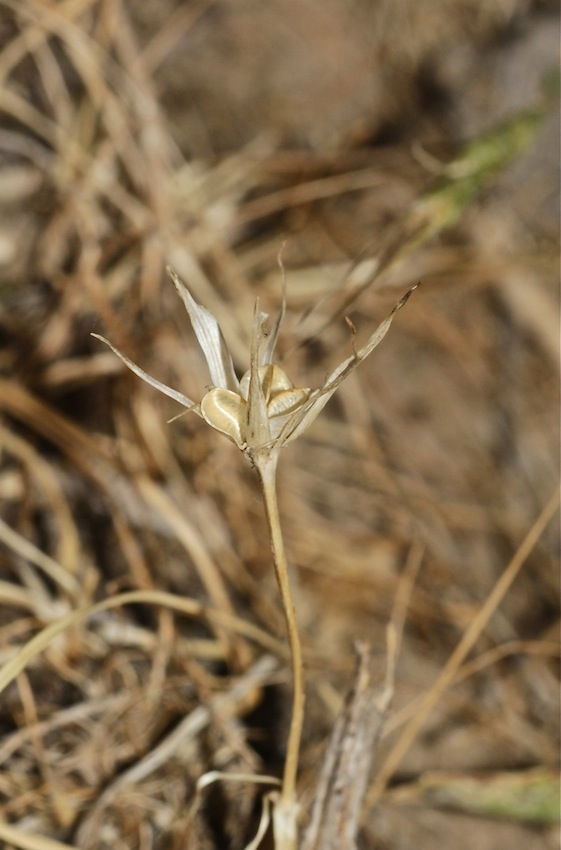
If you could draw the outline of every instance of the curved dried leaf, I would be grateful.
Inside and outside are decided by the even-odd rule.
[[[193,329],[207,362],[213,384],[218,388],[225,388],[236,392],[239,391],[239,382],[235,373],[231,356],[217,320],[207,309],[197,303],[172,268],[168,267],[167,271],[188,312]]]
[[[314,421],[341,383],[380,343],[387,333],[396,314],[405,304],[413,292],[420,284],[414,284],[396,304],[387,318],[383,320],[370,337],[365,345],[341,363],[327,376],[323,387],[311,394],[309,400],[287,425],[286,434],[281,435],[282,442],[287,443],[295,439],[303,433]]]
[[[92,332],[91,336],[101,341],[109,347],[132,372],[159,391],[178,402],[188,409],[193,409],[198,412],[196,403],[188,397],[176,390],[166,385],[149,375],[132,361],[118,350],[112,343],[102,336]]]

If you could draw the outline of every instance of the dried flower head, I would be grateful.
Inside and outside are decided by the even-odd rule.
[[[274,350],[284,311],[284,305],[271,332],[267,333],[268,315],[256,307],[253,324],[249,369],[240,380],[236,377],[231,356],[216,318],[204,307],[196,303],[173,269],[168,268],[169,274],[188,312],[192,326],[208,365],[212,386],[198,403],[147,374],[103,337],[96,334],[91,334],[107,344],[128,368],[152,386],[202,417],[210,426],[230,438],[254,463],[259,456],[277,454],[281,447],[299,436],[310,426],[341,383],[373,350],[381,341],[388,331],[395,314],[406,302],[416,286],[412,287],[397,303],[389,315],[378,327],[365,344],[329,373],[322,386],[316,389],[296,387],[280,366],[273,363]]]

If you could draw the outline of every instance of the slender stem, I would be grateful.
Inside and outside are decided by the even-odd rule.
[[[293,802],[296,796],[296,782],[300,745],[303,725],[305,697],[304,686],[304,674],[301,645],[298,630],[295,609],[289,579],[277,501],[276,478],[277,454],[274,453],[255,458],[255,464],[261,482],[276,576],[280,592],[282,605],[286,623],[291,656],[293,683],[293,698],[291,719],[283,777],[281,795],[281,800],[286,803]]]

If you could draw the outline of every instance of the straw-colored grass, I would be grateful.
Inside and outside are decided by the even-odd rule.
[[[558,449],[558,121],[544,74],[557,60],[554,7],[456,0],[432,6],[410,2],[222,4],[108,0],[0,0],[0,774],[0,844],[6,848],[105,850],[238,850],[273,846],[261,809],[274,817],[275,779],[284,776],[291,715],[290,658],[257,476],[235,446],[192,414],[181,415],[178,406],[129,373],[90,333],[101,333],[150,375],[199,401],[209,389],[205,360],[163,269],[171,263],[197,301],[218,318],[239,376],[248,368],[254,301],[273,316],[282,305],[280,250],[287,284],[287,310],[277,347],[278,359],[298,387],[322,387],[327,374],[361,347],[406,290],[423,281],[379,347],[346,379],[316,422],[283,452],[277,479],[280,518],[304,658],[306,709],[296,780],[301,848],[323,850],[356,840],[359,848],[554,848],[559,744]]]

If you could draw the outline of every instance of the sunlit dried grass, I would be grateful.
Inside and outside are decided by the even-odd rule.
[[[100,329],[146,369],[177,388],[203,393],[199,353],[162,277],[164,264],[171,261],[197,298],[216,314],[242,372],[256,292],[275,310],[280,295],[276,257],[284,236],[289,298],[285,353],[292,373],[314,386],[350,352],[349,329],[337,319],[307,345],[300,317],[341,281],[366,244],[368,262],[407,219],[411,206],[433,180],[404,145],[357,151],[340,141],[326,154],[283,150],[267,137],[222,157],[185,158],[174,140],[186,131],[185,104],[164,115],[165,65],[208,5],[178,9],[152,38],[137,39],[129,8],[117,1],[4,2],[0,78],[2,169],[0,316],[1,510],[0,658],[4,666],[40,630],[123,591],[142,592],[146,603],[107,610],[59,635],[2,694],[0,835],[6,846],[49,848],[49,839],[91,848],[240,848],[255,832],[257,788],[223,784],[203,791],[200,809],[191,810],[197,778],[208,771],[281,773],[287,722],[287,672],[280,638],[283,633],[257,488],[237,453],[187,417],[165,424],[178,411],[93,348],[88,332]],[[384,679],[385,633],[407,557],[423,552],[415,585],[409,589],[406,626],[396,674],[394,708],[373,766],[374,782],[422,777],[429,770],[517,772],[521,767],[555,767],[558,735],[558,638],[557,537],[550,526],[534,545],[514,584],[453,676],[448,662],[557,484],[556,228],[531,229],[539,180],[528,187],[529,208],[511,211],[507,187],[470,212],[450,238],[420,246],[352,305],[353,321],[363,339],[402,290],[422,277],[423,287],[371,364],[353,376],[311,434],[287,452],[279,493],[307,658],[310,714],[302,756],[302,799],[312,800],[320,753],[352,676],[354,641],[365,637],[377,648],[379,681]],[[413,782],[405,803],[390,794],[362,813],[364,845],[412,846],[406,830],[417,830],[416,847],[442,846],[442,836],[461,849],[466,829],[453,815],[427,822],[431,804]],[[443,670],[450,684],[398,763],[401,731],[414,721]],[[484,821],[481,828],[495,846],[538,846],[545,834]],[[200,613],[188,620],[157,603],[163,595]],[[319,325],[337,312],[326,299],[309,318]],[[278,660],[262,671],[259,635]],[[336,139],[357,138],[347,124]]]

